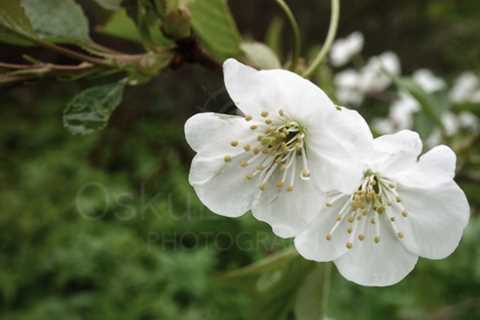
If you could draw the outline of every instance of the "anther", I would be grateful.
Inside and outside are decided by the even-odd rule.
[[[265,111],[263,112],[261,112],[261,117],[265,118],[269,116],[268,115],[269,113]]]
[[[408,212],[406,211],[402,211],[402,213],[401,213],[404,218],[408,217]]]
[[[383,207],[378,207],[376,210],[379,215],[381,215],[385,212],[385,208]]]
[[[232,159],[232,157],[228,155],[225,155],[224,158],[225,163],[226,162],[230,162]]]
[[[257,125],[253,125],[251,126],[250,127],[251,130],[255,130],[259,127]]]
[[[332,238],[332,236],[329,232],[326,236],[326,240],[330,241]]]
[[[404,234],[401,232],[400,231],[397,235],[399,239],[403,239],[404,238]]]
[[[246,121],[250,121],[254,118],[250,115],[245,115],[245,119]]]
[[[266,185],[267,184],[263,183],[259,186],[259,188],[261,191],[265,191],[266,189]]]
[[[374,242],[377,243],[381,242],[380,241],[380,237],[379,236],[375,236],[374,238]]]
[[[338,216],[337,214],[336,221],[341,221],[342,220],[342,216],[339,214]]]
[[[237,147],[239,144],[239,142],[237,141],[233,141],[229,144],[233,147]]]
[[[391,217],[390,220],[390,221],[394,222],[395,221],[395,217]]]
[[[282,181],[278,181],[276,184],[277,188],[283,188],[285,183]]]
[[[311,177],[310,176],[310,172],[308,170],[304,169],[302,172],[302,176],[305,178]]]
[[[352,241],[351,243],[350,241],[346,243],[346,247],[349,249],[352,249],[353,246]]]
[[[359,234],[358,237],[359,240],[362,241],[366,238],[365,237],[363,234]]]
[[[265,122],[267,125],[271,125],[273,123],[271,119],[266,119]]]
[[[350,234],[352,233],[352,228],[349,227],[347,230],[347,233]]]
[[[248,144],[243,147],[246,152],[249,152],[251,150],[251,146]]]
[[[280,110],[278,111],[279,115],[283,117],[285,115],[283,110]]]
[[[287,192],[293,192],[294,190],[294,189],[293,185],[289,185],[287,188]]]
[[[248,167],[249,163],[247,161],[243,160],[240,161],[240,166],[243,168]]]

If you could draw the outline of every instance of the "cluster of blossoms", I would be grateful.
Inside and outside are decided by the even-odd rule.
[[[192,162],[189,180],[201,201],[213,212],[228,217],[238,217],[249,211],[259,220],[269,223],[274,233],[283,238],[293,238],[296,249],[306,259],[322,262],[333,260],[342,276],[359,284],[371,286],[386,286],[400,281],[414,268],[419,256],[434,259],[444,258],[453,252],[458,245],[469,218],[469,205],[463,192],[454,181],[456,156],[448,146],[437,146],[421,156],[423,145],[417,133],[407,130],[374,138],[367,123],[358,112],[335,105],[323,91],[311,82],[291,72],[283,70],[258,71],[229,58],[224,65],[225,85],[231,98],[240,111],[241,115],[201,113],[190,118],[184,126],[187,142],[197,153]],[[373,60],[363,76],[378,88],[386,86],[381,62]]]
[[[363,49],[363,37],[361,33],[355,32],[344,39],[337,40],[330,55],[330,59],[333,66],[340,67],[352,62],[358,68],[349,67],[337,73],[334,80],[337,98],[340,103],[360,107],[367,97],[374,97],[384,94],[391,86],[392,78],[386,75],[401,76],[400,60],[394,52],[386,52],[369,59],[364,67],[359,66],[357,61],[361,61],[360,55]],[[480,103],[480,78],[471,72],[465,72],[455,79],[450,89],[445,80],[436,76],[429,69],[418,69],[409,78],[427,94],[439,96],[443,100],[445,105],[465,104],[470,103],[476,104]],[[421,110],[420,104],[410,93],[403,90],[394,93],[395,98],[390,101],[388,117],[384,118],[377,118],[373,120],[373,126],[378,133],[389,134],[401,130],[414,128],[414,118]],[[477,132],[480,128],[480,122],[477,116],[468,111],[453,113],[447,109],[443,110],[440,116],[446,136],[453,136],[464,129],[470,132]],[[442,140],[442,133],[438,129],[433,131],[426,141],[427,146],[434,146],[440,144]]]

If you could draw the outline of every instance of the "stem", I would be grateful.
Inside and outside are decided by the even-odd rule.
[[[292,59],[290,69],[295,70],[298,65],[299,59],[300,59],[301,47],[302,46],[300,29],[297,21],[293,13],[287,4],[284,0],[276,0],[276,2],[282,10],[286,16],[292,29],[293,33],[293,48]]]
[[[323,320],[326,319],[329,300],[330,291],[331,287],[331,275],[332,263],[327,261],[324,265],[324,269],[322,294],[321,309],[321,315],[319,319],[319,320]]]
[[[340,0],[331,0],[331,15],[329,28],[326,40],[323,46],[318,54],[308,69],[305,71],[303,75],[305,78],[309,78],[316,70],[323,61],[326,56],[330,50],[337,33],[339,19],[340,7]]]

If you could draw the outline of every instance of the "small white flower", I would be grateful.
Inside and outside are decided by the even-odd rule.
[[[365,94],[360,86],[361,80],[361,75],[356,71],[352,69],[347,69],[337,74],[334,79],[334,83],[336,88],[336,95],[339,102],[345,105],[352,105],[356,106],[360,105],[363,101]]]
[[[390,134],[396,131],[395,125],[391,119],[385,118],[376,118],[372,120],[372,125],[375,130],[381,134]]]
[[[358,31],[353,33],[344,39],[340,39],[335,42],[332,47],[330,56],[332,64],[337,67],[343,66],[350,61],[352,57],[356,55],[362,51],[364,43],[364,38],[362,34]]]
[[[480,92],[480,81],[474,73],[470,72],[465,72],[456,79],[452,88],[449,95],[451,101],[456,103],[469,102],[475,95],[476,91]]]
[[[361,71],[362,76],[361,85],[364,92],[380,92],[384,90],[389,87],[392,82],[391,78],[387,73],[394,75],[399,75],[401,71],[400,62],[398,57],[395,53],[391,52],[385,52],[378,56],[373,57],[369,59],[366,66]]]
[[[415,71],[413,75],[413,81],[417,83],[422,89],[428,93],[433,93],[445,89],[446,85],[444,80],[434,75],[431,70],[425,69],[420,69]]]
[[[238,217],[250,210],[256,218],[270,224],[276,234],[282,237],[292,237],[307,226],[322,204],[322,194],[318,190],[348,190],[362,175],[359,159],[350,156],[355,149],[361,148],[371,140],[371,134],[367,124],[357,112],[335,106],[322,90],[309,81],[291,72],[283,70],[258,71],[229,58],[224,65],[225,85],[232,100],[244,115],[238,116],[210,113],[196,114],[186,122],[185,133],[188,143],[197,153],[192,163],[189,180],[201,201],[213,212],[230,217]]]
[[[454,113],[450,112],[445,112],[441,117],[442,122],[445,129],[445,132],[447,136],[452,136],[456,134],[459,131],[460,127],[459,119],[458,118]]]
[[[478,117],[474,114],[470,112],[464,111],[465,112],[461,112],[458,116],[458,119],[459,123],[462,128],[469,129],[474,131],[478,131],[479,127],[479,121]]]
[[[389,116],[395,124],[398,129],[408,129],[412,128],[413,124],[413,115],[420,110],[420,106],[417,100],[413,98],[410,94],[401,91],[399,99],[398,99],[393,103],[391,107]]]
[[[305,231],[296,237],[295,244],[297,249],[305,258],[318,261],[334,261],[341,274],[348,279],[359,284],[369,286],[386,286],[399,282],[414,268],[419,256],[431,259],[441,259],[450,255],[458,245],[469,218],[469,205],[463,192],[454,181],[456,156],[452,150],[445,146],[438,146],[418,158],[422,149],[422,144],[417,134],[411,131],[405,130],[395,134],[383,136],[373,140],[372,149],[365,161],[364,175],[350,193],[331,193],[327,205]]]

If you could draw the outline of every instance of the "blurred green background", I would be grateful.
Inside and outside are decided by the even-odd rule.
[[[199,202],[187,182],[189,163],[193,155],[183,138],[183,123],[196,112],[226,110],[231,106],[224,90],[221,74],[196,66],[185,66],[180,69],[167,71],[148,84],[128,89],[123,103],[114,114],[107,128],[91,136],[73,136],[62,126],[62,112],[68,100],[92,82],[61,82],[50,80],[0,88],[0,319],[14,320],[53,319],[160,319],[198,319],[219,320],[250,319],[255,298],[245,291],[213,281],[212,274],[244,266],[292,244],[273,237],[268,227],[248,215],[239,219],[222,218],[209,212]],[[391,49],[400,56],[404,73],[426,66],[448,80],[465,70],[480,72],[480,2],[476,0],[415,1],[345,0],[342,4],[340,37],[359,29],[365,35],[367,56]],[[480,319],[480,222],[477,216],[480,202],[480,184],[470,176],[460,176],[458,181],[466,190],[472,206],[472,219],[458,250],[447,259],[440,261],[420,260],[415,270],[399,284],[388,288],[364,288],[350,283],[334,272],[328,315],[335,319]],[[259,40],[263,39],[272,19],[282,15],[270,0],[231,0],[230,4],[242,33]],[[308,48],[322,43],[328,27],[329,1],[295,0],[290,3],[299,20]],[[82,1],[93,26],[103,22],[107,13],[89,1]],[[20,53],[15,47],[0,45],[0,61],[17,61]],[[98,41],[134,52],[139,48],[101,36]],[[62,62],[62,58],[39,49],[27,49],[31,54]],[[283,47],[288,50],[289,34],[284,31]]]

